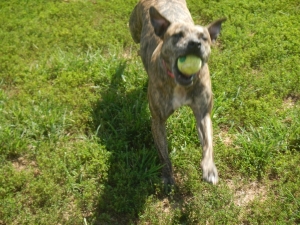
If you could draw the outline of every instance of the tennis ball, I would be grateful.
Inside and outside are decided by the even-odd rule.
[[[179,57],[177,61],[177,64],[179,71],[185,75],[189,75],[190,76],[196,73],[200,70],[202,63],[201,58],[194,55],[186,55],[188,56]]]

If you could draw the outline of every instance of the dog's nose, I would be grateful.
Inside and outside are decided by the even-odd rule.
[[[190,49],[200,48],[201,46],[201,42],[196,40],[191,40],[190,42],[189,40],[188,47]]]

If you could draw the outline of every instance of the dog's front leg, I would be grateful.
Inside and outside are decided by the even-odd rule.
[[[168,96],[162,96],[157,90],[156,86],[153,87],[149,80],[148,93],[149,106],[152,118],[151,119],[151,128],[154,141],[157,150],[159,155],[160,161],[163,166],[162,171],[162,177],[164,184],[169,185],[174,185],[175,183],[173,175],[173,171],[171,162],[169,156],[168,151],[168,147],[166,129],[166,122],[169,116],[172,114],[173,110],[170,104],[168,104],[168,101],[162,101],[162,99],[168,99]]]
[[[213,156],[213,143],[212,139],[213,135],[211,118],[210,117],[210,113],[201,114],[199,110],[193,110],[196,118],[197,124],[197,129],[202,147],[203,151],[202,156],[202,160],[201,165],[203,172],[203,179],[208,182],[214,184],[218,183],[218,174],[217,169],[214,163]]]
[[[171,162],[169,158],[168,151],[168,147],[166,134],[165,121],[163,121],[157,118],[152,118],[152,122],[151,127],[154,140],[156,147],[158,151],[160,160],[163,165],[162,171],[162,175],[163,183],[166,184],[174,185],[175,182],[173,176],[173,171]]]

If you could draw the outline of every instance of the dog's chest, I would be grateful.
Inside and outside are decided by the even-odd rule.
[[[187,92],[183,87],[177,86],[176,86],[173,93],[172,104],[174,110],[175,110],[180,107],[184,105],[192,104],[190,103],[192,102],[190,98],[188,98]]]

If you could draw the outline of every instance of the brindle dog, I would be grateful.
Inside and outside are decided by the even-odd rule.
[[[165,123],[168,118],[176,109],[183,105],[188,105],[192,110],[197,122],[197,129],[203,150],[201,166],[203,171],[203,179],[208,182],[216,184],[218,180],[218,174],[213,159],[212,124],[210,116],[213,103],[213,96],[211,88],[211,83],[209,71],[207,63],[211,51],[210,46],[216,39],[220,32],[222,23],[226,20],[225,18],[217,20],[206,27],[195,25],[184,0],[141,0],[135,7],[131,15],[129,24],[132,37],[135,42],[140,44],[140,49],[139,53],[149,77],[148,88],[148,97],[152,120],[151,127],[155,144],[158,150],[161,163],[164,165],[162,171],[163,180],[165,184],[174,184],[173,170],[168,154],[168,148]],[[178,58],[190,54],[200,57],[202,61],[202,65],[200,71],[191,76],[186,76],[179,71],[177,65]]]

